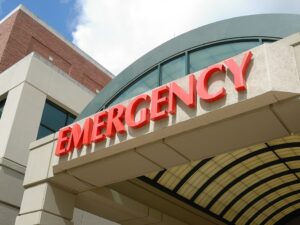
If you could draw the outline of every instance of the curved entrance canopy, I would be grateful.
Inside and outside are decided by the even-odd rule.
[[[219,219],[227,224],[275,224],[283,219],[289,214],[300,209],[300,136],[290,136],[231,152],[219,155],[215,157],[189,163],[167,169],[138,178],[164,192],[177,198],[194,207],[210,214]],[[201,151],[201,144],[198,150]]]

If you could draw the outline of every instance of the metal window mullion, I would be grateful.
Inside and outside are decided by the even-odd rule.
[[[188,51],[185,51],[185,56],[184,54],[185,58],[185,75],[189,74],[189,62]]]
[[[64,124],[64,126],[66,126],[68,121],[69,115],[68,113],[65,113],[66,117]]]
[[[273,153],[285,166],[287,169],[287,170],[291,172],[291,175],[292,173],[299,182],[300,180],[300,179],[298,175],[296,174],[298,173],[294,173],[290,167],[287,163],[288,162],[285,162],[283,158],[280,157],[276,151],[276,149],[273,149],[273,146],[271,146],[267,143],[264,144],[273,152]]]
[[[57,132],[55,130],[42,123],[39,125],[53,132]]]

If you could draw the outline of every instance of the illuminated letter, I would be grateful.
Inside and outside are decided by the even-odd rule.
[[[224,62],[227,67],[231,72],[233,74],[234,80],[235,88],[237,91],[241,91],[246,90],[246,85],[245,80],[246,72],[252,57],[252,53],[250,51],[246,53],[245,54],[241,63],[240,68],[237,64],[233,59],[229,59],[224,61]]]
[[[135,117],[136,111],[139,105],[144,102],[148,102],[149,103],[151,99],[149,95],[143,94],[141,95],[136,97],[128,106],[126,110],[125,116],[125,120],[128,126],[134,128],[138,128],[143,126],[150,122],[150,110],[147,108],[142,108],[140,111],[140,117],[139,121],[135,122]]]
[[[55,153],[57,156],[61,156],[66,154],[68,153],[67,148],[67,146],[69,142],[70,138],[69,136],[72,130],[71,127],[68,126],[68,127],[61,128],[59,131],[57,144]]]
[[[107,118],[107,112],[105,111],[104,111],[97,113],[94,117],[94,124],[92,133],[91,142],[95,142],[96,143],[105,140],[106,138],[105,134],[103,134],[103,129],[106,128],[106,122],[103,120]]]
[[[223,87],[221,90],[214,94],[209,94],[208,91],[208,82],[210,77],[216,72],[225,72],[225,68],[224,65],[220,64],[216,64],[204,70],[200,76],[199,77],[197,84],[197,92],[200,98],[208,102],[212,102],[220,99],[226,95],[226,91]]]
[[[108,113],[107,126],[106,132],[106,136],[107,136],[111,138],[115,136],[116,132],[120,133],[121,134],[126,133],[126,131],[123,122],[124,122],[125,106],[124,106],[120,104],[111,108]]]
[[[153,90],[152,92],[151,111],[151,115],[150,119],[154,121],[164,118],[168,117],[168,113],[166,109],[162,110],[162,106],[168,104],[168,97],[166,96],[161,96],[168,93],[169,89],[169,87],[165,85]]]
[[[170,85],[169,96],[169,105],[168,109],[169,113],[173,114],[173,116],[176,112],[176,97],[177,97],[183,101],[186,105],[192,108],[196,107],[195,106],[196,91],[195,90],[196,84],[196,80],[193,74],[192,74],[188,76],[189,82],[189,88],[188,93],[185,91],[179,86],[174,82],[173,81]]]

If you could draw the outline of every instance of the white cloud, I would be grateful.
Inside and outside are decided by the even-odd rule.
[[[296,13],[300,14],[300,0],[190,0],[77,0],[79,16],[73,34],[73,42],[97,60],[102,65],[115,74],[117,74],[135,60],[150,50],[177,35],[206,24],[228,18],[244,15],[264,13]]]

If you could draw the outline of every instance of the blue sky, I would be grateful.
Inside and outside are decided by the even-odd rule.
[[[15,8],[20,4],[22,4],[40,18],[71,42],[72,40],[72,30],[76,24],[76,17],[77,13],[75,5],[76,0],[0,0],[1,6],[0,17],[2,18]]]

